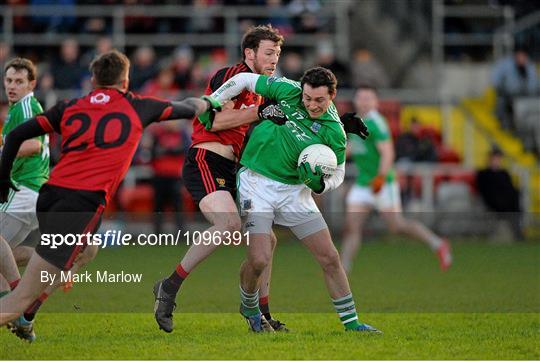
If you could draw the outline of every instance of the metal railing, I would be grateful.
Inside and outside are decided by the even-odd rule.
[[[96,17],[112,19],[112,38],[114,46],[122,51],[126,47],[145,44],[174,47],[184,43],[195,47],[225,47],[230,60],[236,60],[239,56],[239,46],[242,35],[239,25],[242,18],[266,19],[272,16],[271,8],[266,6],[211,6],[203,8],[191,6],[163,5],[135,6],[102,6],[88,5],[66,6],[43,5],[37,6],[0,6],[0,11],[2,18],[2,38],[9,46],[38,45],[59,45],[66,38],[75,37],[82,46],[94,46],[96,42],[103,34],[65,33],[15,33],[14,28],[15,17],[52,16],[81,17]],[[224,32],[216,33],[163,33],[141,34],[126,33],[126,17],[176,18],[180,21],[202,15],[209,17],[224,19]],[[340,1],[322,7],[315,16],[331,19],[331,25],[325,31],[335,45],[336,57],[341,60],[348,60],[350,55],[348,11],[351,1]],[[318,45],[321,34],[310,34],[294,33],[287,35],[286,44],[290,46],[310,48]],[[282,7],[279,16],[292,19],[299,15],[288,12],[286,7]]]
[[[432,58],[434,73],[434,79],[442,79],[443,69],[445,61],[445,48],[449,46],[462,46],[467,47],[486,46],[493,47],[495,53],[494,41],[495,37],[495,32],[486,34],[470,33],[448,34],[444,28],[444,22],[446,18],[500,18],[506,29],[512,29],[514,26],[514,9],[510,6],[467,5],[445,5],[443,0],[434,0],[433,4],[432,19]]]
[[[493,46],[495,59],[501,58],[512,50],[514,46],[514,39],[517,34],[537,26],[540,24],[540,9],[522,18],[515,22],[512,22],[503,26],[496,30],[493,39]]]

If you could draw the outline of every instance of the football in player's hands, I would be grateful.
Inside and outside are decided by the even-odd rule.
[[[315,166],[314,172],[311,167],[311,166],[308,162],[304,162],[299,165],[298,169],[298,173],[300,178],[304,184],[314,191],[314,192],[319,193],[323,191],[325,186],[323,178],[323,173],[321,168],[319,165]]]

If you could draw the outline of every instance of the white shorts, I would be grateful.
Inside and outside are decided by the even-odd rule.
[[[402,207],[400,195],[400,189],[399,184],[395,181],[390,182],[386,182],[380,191],[376,194],[372,191],[370,187],[364,186],[360,186],[356,184],[351,187],[346,199],[347,205],[354,204],[368,205],[374,207],[378,210],[388,210],[401,211]]]
[[[300,239],[327,228],[326,224],[316,204],[311,195],[311,190],[304,185],[290,185],[275,181],[246,168],[242,168],[237,174],[239,211],[244,220],[244,229],[252,233],[259,233],[270,234],[273,223],[289,227],[294,234]]]
[[[31,189],[19,185],[20,191],[16,192],[10,191],[7,202],[0,205],[0,234],[7,240],[11,247],[15,247],[23,241],[31,231],[39,227],[36,211],[36,205],[39,194]]]

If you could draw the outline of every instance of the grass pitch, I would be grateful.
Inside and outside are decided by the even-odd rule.
[[[247,327],[238,314],[238,269],[245,251],[235,248],[222,248],[192,274],[182,287],[175,316],[176,330],[171,334],[159,331],[152,316],[153,298],[151,291],[154,281],[170,273],[185,247],[128,247],[102,250],[88,271],[105,270],[143,273],[142,283],[129,284],[79,283],[67,294],[59,292],[49,299],[38,316],[36,325],[37,341],[29,345],[17,339],[7,331],[0,331],[0,359],[301,359],[540,359],[540,244],[496,245],[462,240],[454,243],[455,264],[449,272],[441,273],[432,254],[422,245],[405,241],[368,243],[363,247],[350,280],[361,320],[383,330],[384,336],[344,332],[328,298],[319,268],[307,251],[295,242],[281,242],[276,251],[270,304],[274,315],[292,329],[289,334],[255,335],[247,332]]]

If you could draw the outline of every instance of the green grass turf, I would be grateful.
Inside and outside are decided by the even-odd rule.
[[[103,250],[88,269],[92,274],[97,270],[143,272],[143,282],[132,284],[78,284],[67,294],[60,292],[49,298],[37,318],[36,331],[39,340],[29,346],[5,331],[0,331],[0,359],[539,359],[540,315],[540,245],[536,243],[513,245],[493,245],[464,241],[454,242],[455,264],[448,273],[440,273],[436,260],[424,245],[404,241],[368,243],[363,248],[350,279],[360,318],[384,331],[385,335],[377,336],[343,332],[327,295],[319,268],[307,251],[295,242],[280,242],[275,256],[271,300],[271,307],[275,315],[292,329],[290,334],[254,335],[247,332],[247,327],[238,314],[238,269],[245,252],[237,248],[222,248],[192,274],[182,288],[175,317],[177,328],[171,335],[158,330],[151,313],[153,305],[151,290],[154,281],[170,273],[186,247],[129,247]]]
[[[0,354],[2,359],[240,359],[244,360],[257,359],[421,359],[538,359],[540,355],[537,344],[539,323],[537,315],[506,313],[496,314],[458,314],[404,313],[369,314],[364,317],[385,331],[385,335],[372,335],[342,332],[337,325],[335,315],[327,313],[281,314],[293,330],[289,334],[257,335],[248,333],[245,325],[236,314],[203,314],[187,313],[177,317],[177,323],[182,324],[170,335],[157,330],[151,314],[54,314],[42,314],[38,325],[39,339],[30,346],[5,332],[0,338],[4,350]]]

